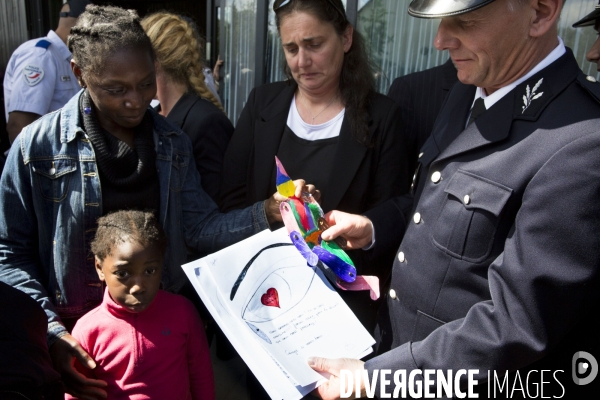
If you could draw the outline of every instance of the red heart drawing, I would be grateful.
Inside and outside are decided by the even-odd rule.
[[[279,301],[278,293],[276,289],[274,288],[269,288],[266,293],[264,293],[261,297],[261,303],[266,306],[275,307],[276,307],[280,308]]]

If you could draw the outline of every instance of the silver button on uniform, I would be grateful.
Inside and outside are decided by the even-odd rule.
[[[395,291],[394,289],[390,289],[389,291],[389,295],[391,299],[396,299],[397,296]]]
[[[588,81],[593,83],[597,82],[596,78],[592,76],[588,75],[586,78]]]
[[[424,154],[422,151],[418,156],[419,159],[422,158],[422,157]]]
[[[438,183],[441,179],[441,174],[438,170],[431,175],[431,181],[434,183]]]
[[[471,200],[469,195],[465,195],[463,199],[464,204],[466,205],[470,204]]]
[[[419,224],[421,221],[421,214],[417,212],[417,213],[414,214],[413,219],[415,224]]]
[[[399,252],[397,258],[398,256],[398,260],[402,263],[406,262],[405,255],[403,252]]]

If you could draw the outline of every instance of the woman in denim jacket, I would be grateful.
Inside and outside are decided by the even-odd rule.
[[[48,317],[47,339],[53,359],[70,393],[81,398],[105,397],[104,382],[85,378],[71,368],[73,356],[90,369],[96,365],[67,331],[74,321],[101,302],[103,290],[94,270],[94,260],[89,248],[98,217],[119,209],[155,209],[169,239],[162,279],[163,289],[178,292],[186,281],[180,266],[186,262],[187,246],[207,254],[268,228],[269,223],[279,219],[277,199],[273,197],[240,211],[223,214],[202,189],[189,138],[148,107],[156,91],[153,50],[135,12],[113,7],[89,6],[70,33],[68,44],[73,56],[71,63],[75,75],[84,89],[67,103],[64,108],[44,116],[24,129],[12,146],[1,182],[0,197],[0,280],[26,292],[41,304]],[[304,181],[297,181],[298,193]]]

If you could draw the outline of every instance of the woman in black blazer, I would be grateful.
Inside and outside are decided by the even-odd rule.
[[[221,206],[224,211],[241,208],[258,200],[268,198],[275,187],[275,155],[279,158],[291,178],[302,178],[315,185],[321,192],[321,206],[325,212],[336,209],[359,214],[385,201],[408,191],[410,175],[399,110],[392,100],[375,92],[373,79],[361,36],[347,20],[341,1],[293,0],[289,2],[276,1],[274,7],[286,59],[286,71],[290,80],[260,86],[252,91],[241,115],[225,156],[221,194]],[[373,331],[378,303],[371,301],[367,292],[346,292],[341,294],[368,330]],[[362,251],[349,252],[360,275],[379,275],[382,285],[389,275],[392,255],[384,260],[366,261]]]
[[[174,14],[159,12],[143,18],[142,24],[154,47],[157,60],[157,97],[160,102],[157,111],[189,136],[192,143],[196,166],[201,176],[201,183],[204,190],[218,203],[218,198],[224,154],[234,129],[224,112],[222,106],[205,84],[198,39],[191,25],[182,18]]]

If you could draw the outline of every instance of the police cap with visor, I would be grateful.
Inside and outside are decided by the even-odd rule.
[[[409,6],[408,13],[412,16],[420,18],[439,18],[452,16],[466,13],[482,7],[494,1],[495,0],[413,0]]]
[[[572,27],[576,28],[595,25],[597,19],[600,18],[600,2],[599,0],[599,4],[595,6],[595,9],[590,13],[585,16],[580,20],[573,24]]]

